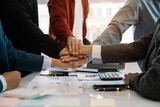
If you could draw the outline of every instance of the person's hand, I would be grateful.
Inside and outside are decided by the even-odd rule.
[[[70,53],[71,51],[73,55],[77,55],[81,52],[82,46],[82,41],[79,39],[75,39],[74,37],[70,36],[67,38],[67,43]]]
[[[59,58],[63,61],[61,62],[65,62],[76,61],[78,60],[83,59],[87,56],[85,55],[75,55],[77,56],[65,55],[67,56],[63,56]]]
[[[69,52],[69,51],[68,47],[64,47],[66,48],[63,48],[59,54],[60,58],[62,56],[66,56],[72,53]]]
[[[51,66],[53,67],[60,68],[69,68],[76,69],[77,67],[69,63],[65,62],[63,62],[59,59],[54,59],[53,57],[52,62]]]
[[[7,90],[12,89],[17,87],[21,80],[21,73],[18,71],[13,71],[9,72],[5,72],[3,75],[4,79],[5,78],[7,85]]]
[[[84,45],[82,47],[82,51],[78,54],[81,55],[85,55],[90,56],[92,53],[92,46],[88,46]],[[68,47],[66,47],[63,49],[62,50],[59,55],[60,56],[74,55],[72,53],[72,52],[69,51]]]
[[[139,74],[140,73],[128,73],[130,74],[125,74],[125,80],[124,78],[125,84],[129,85],[129,80],[133,77]]]
[[[92,55],[92,46],[88,45],[83,45],[82,47],[82,51],[78,54],[84,54],[88,56]]]
[[[84,63],[85,65],[88,61],[87,57],[86,56],[86,55],[70,56],[69,54],[68,56],[64,56],[60,58],[62,61],[63,62],[70,62],[68,63],[75,65],[73,66],[81,67],[79,66],[84,66]]]

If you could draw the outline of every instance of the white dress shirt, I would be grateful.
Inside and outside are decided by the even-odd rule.
[[[51,67],[52,60],[53,59],[47,56],[44,56],[43,65],[42,64],[42,69],[49,69],[47,68]],[[0,74],[0,79],[3,85],[3,87],[2,91],[5,91],[7,88],[7,84],[5,78],[1,75]]]
[[[92,58],[101,59],[101,45],[92,45]]]
[[[5,91],[7,88],[7,84],[5,78],[1,75],[0,74],[0,79],[2,83],[3,87],[2,91]]]
[[[78,39],[83,40],[82,33],[83,35],[82,31],[83,33],[83,20],[84,22],[83,8],[82,1],[80,0],[75,0],[75,15],[73,29],[73,33],[77,40]]]

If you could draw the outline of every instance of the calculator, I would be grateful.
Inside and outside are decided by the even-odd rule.
[[[124,79],[124,75],[116,69],[99,69],[98,72],[98,74],[101,80],[120,80]]]

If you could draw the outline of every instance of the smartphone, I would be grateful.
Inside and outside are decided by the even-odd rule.
[[[130,90],[131,89],[130,86],[123,84],[118,84],[116,85],[94,85],[93,88],[95,91],[117,91]]]

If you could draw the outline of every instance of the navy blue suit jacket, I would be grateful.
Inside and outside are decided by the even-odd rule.
[[[30,53],[26,53],[26,52],[15,49],[12,45],[12,42],[9,40],[8,39],[4,33],[2,29],[1,20],[0,22],[0,74],[4,74],[2,73],[7,72],[14,70],[22,70],[34,72],[37,71],[37,72],[41,70],[42,68],[43,60],[43,56],[31,54]],[[3,88],[2,83],[0,80],[0,92],[1,92]]]

